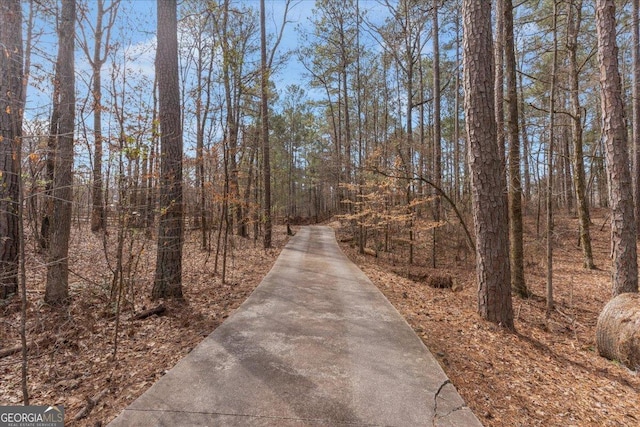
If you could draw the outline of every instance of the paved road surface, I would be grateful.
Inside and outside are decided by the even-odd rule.
[[[337,244],[333,230],[327,227],[303,227],[290,241],[267,276],[242,306],[186,357],[117,417],[109,426],[461,426],[480,426],[479,421],[467,407],[434,358],[406,322],[362,272],[344,256]]]

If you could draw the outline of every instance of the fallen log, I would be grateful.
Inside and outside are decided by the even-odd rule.
[[[22,347],[22,345],[18,345],[16,346],[3,349],[0,349],[0,358],[3,358],[12,355],[21,351]],[[28,348],[33,345],[33,343],[29,343],[26,348]]]
[[[106,388],[91,398],[87,398],[87,403],[81,410],[77,412],[73,419],[77,421],[88,416],[93,409],[101,399],[105,397],[108,393],[110,389]]]
[[[131,317],[131,320],[141,320],[149,317],[153,315],[159,315],[165,312],[166,311],[166,307],[162,304],[161,304],[156,307],[146,310],[136,314]]]
[[[16,346],[15,346],[3,349],[0,349],[0,359],[4,358],[19,352],[22,350],[22,345],[18,345]],[[32,347],[41,345],[48,339],[45,338],[27,343],[27,349],[31,349]]]
[[[364,253],[369,256],[376,257],[377,257],[377,255],[376,251],[370,248],[366,248],[365,246],[364,251]]]
[[[616,360],[622,363],[630,369],[635,370],[640,369],[640,293],[625,293],[617,296],[607,303],[598,318],[596,329],[596,345],[600,355],[611,360]]]

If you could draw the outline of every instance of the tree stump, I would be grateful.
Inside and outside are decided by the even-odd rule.
[[[640,293],[623,293],[609,301],[598,318],[596,329],[596,344],[600,355],[609,359],[619,361],[629,368],[636,370],[640,369]]]
[[[436,275],[428,277],[427,285],[433,288],[444,289],[448,289],[453,287],[453,280],[452,276],[448,275]]]

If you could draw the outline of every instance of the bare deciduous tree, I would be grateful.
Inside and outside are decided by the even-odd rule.
[[[102,88],[101,71],[111,47],[110,39],[111,31],[115,23],[120,0],[112,0],[109,5],[105,8],[105,0],[97,0],[96,22],[94,27],[89,24],[92,30],[94,43],[91,53],[84,26],[80,26],[82,36],[80,40],[80,44],[92,69],[92,75],[93,117],[94,121],[93,125],[94,141],[92,200],[91,230],[95,232],[105,228],[105,215],[102,170],[103,143],[102,128]],[[83,16],[83,20],[89,21],[87,17]],[[105,16],[108,21],[104,24]]]
[[[57,132],[57,141],[53,182],[53,215],[51,219],[51,226],[45,302],[54,305],[62,305],[68,303],[68,258],[71,223],[73,188],[73,177],[72,173],[74,156],[75,92],[75,69],[74,58],[76,7],[75,0],[63,0],[59,25],[59,45],[57,67],[59,94],[59,118]]]
[[[577,58],[578,38],[581,23],[582,5],[582,0],[572,0],[567,3],[567,40],[568,72],[571,108],[571,123],[573,147],[574,184],[580,231],[580,244],[583,254],[583,267],[590,269],[595,268],[591,246],[590,225],[590,216],[586,192],[586,183],[584,163],[582,111],[579,88],[579,66]]]

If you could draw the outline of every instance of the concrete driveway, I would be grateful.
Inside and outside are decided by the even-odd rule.
[[[110,426],[396,426],[480,426],[479,421],[467,407],[434,358],[406,322],[357,266],[347,259],[338,247],[332,228],[315,226],[302,228],[289,242],[266,277],[241,307],[188,355],[117,417]]]

